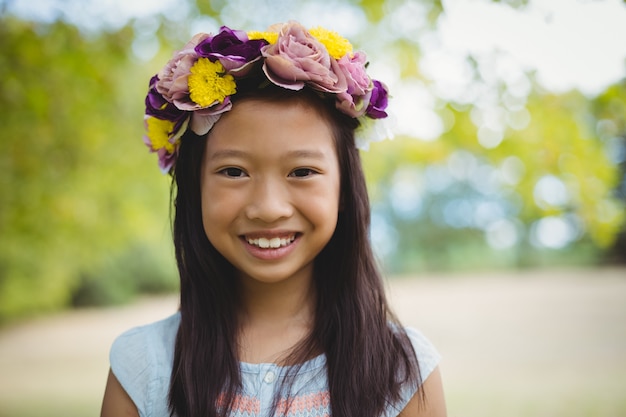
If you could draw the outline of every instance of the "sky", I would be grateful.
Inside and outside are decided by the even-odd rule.
[[[450,51],[470,51],[477,54],[483,54],[495,49],[507,51],[526,69],[537,69],[539,80],[552,89],[564,91],[575,87],[588,94],[597,94],[608,85],[626,76],[626,3],[620,0],[530,0],[528,8],[521,11],[499,4],[476,0],[449,0],[443,2],[446,12],[439,26],[443,45]]]
[[[520,110],[507,117],[518,124],[513,128],[522,129],[530,122],[530,116],[522,106],[532,87],[532,82],[528,75],[533,72],[535,81],[548,90],[559,94],[576,88],[590,98],[602,93],[608,86],[626,78],[626,4],[620,0],[530,0],[527,7],[517,9],[488,0],[443,0],[444,12],[437,23],[436,30],[420,37],[420,69],[423,75],[433,82],[428,85],[419,80],[394,80],[393,71],[387,71],[381,79],[392,81],[390,86],[395,95],[390,107],[394,122],[393,132],[428,141],[437,140],[446,129],[446,120],[436,108],[437,99],[458,103],[470,103],[477,107],[475,114],[481,117],[478,139],[485,148],[495,148],[503,139],[504,129],[502,107],[494,93],[504,82],[511,99],[521,102]],[[482,82],[476,82],[474,70],[466,58],[470,54],[477,63]]]
[[[452,84],[462,82],[464,74],[458,68],[447,73],[440,67],[458,63],[459,58],[469,53],[485,56],[494,51],[505,51],[513,62],[508,64],[535,71],[539,82],[557,93],[576,88],[588,95],[594,95],[626,75],[626,3],[620,0],[529,0],[528,6],[518,9],[488,0],[443,0],[444,12],[437,26],[436,39],[425,38],[426,61],[436,67],[432,72]],[[0,0],[14,13],[39,20],[50,20],[62,15],[68,20],[83,27],[90,28],[122,26],[130,17],[144,17],[163,11],[171,17],[183,16],[188,12],[184,2],[173,0],[109,0],[87,1],[39,0]],[[336,6],[342,2],[334,2],[333,13],[321,13],[324,9],[303,13],[302,16],[314,16],[323,24],[351,21],[362,27],[363,16],[349,16],[350,10]],[[236,14],[224,18],[241,19],[240,10],[251,9],[238,4],[247,0],[237,0]],[[283,10],[275,10],[278,20]],[[409,0],[404,5],[415,3]]]

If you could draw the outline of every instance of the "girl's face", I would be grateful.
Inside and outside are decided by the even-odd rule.
[[[338,162],[332,131],[327,121],[312,107],[300,102],[271,102],[247,99],[236,103],[230,112],[225,113],[209,133],[201,173],[201,190],[203,225],[208,239],[221,254],[238,269],[241,279],[271,284],[301,278],[308,280],[312,277],[313,261],[333,235],[336,226],[339,208],[340,178]]]

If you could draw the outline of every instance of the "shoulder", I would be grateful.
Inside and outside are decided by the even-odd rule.
[[[417,329],[410,327],[404,327],[405,330],[415,352],[418,362],[422,382],[425,381],[438,365],[441,359],[441,356],[435,347],[425,335]]]
[[[417,368],[420,378],[419,377],[420,385],[408,382],[401,388],[399,401],[393,404],[389,404],[383,415],[386,417],[396,416],[400,411],[404,409],[415,396],[419,389],[428,385],[430,375],[431,376],[437,377],[438,373],[437,371],[441,356],[435,347],[431,342],[422,332],[415,328],[409,327],[397,327],[393,325],[392,326],[396,332],[401,333],[401,328],[406,333],[417,358]]]
[[[150,354],[162,353],[167,354],[170,350],[173,352],[174,343],[180,322],[180,314],[177,313],[165,319],[150,324],[137,327],[131,329],[118,336],[114,342],[111,351],[110,357],[112,361],[125,361],[146,358],[138,362],[145,362]]]
[[[150,324],[131,329],[122,334],[114,341],[110,353],[111,370],[121,385],[131,398],[141,413],[151,406],[151,400],[168,391],[176,336],[180,322],[180,314],[176,313],[166,319]]]
[[[420,380],[424,382],[438,365],[441,359],[441,356],[431,341],[418,329],[411,327],[404,327],[394,323],[389,323],[389,327],[397,336],[403,333],[407,336],[417,358],[420,374]]]

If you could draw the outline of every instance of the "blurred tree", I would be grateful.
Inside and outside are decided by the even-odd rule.
[[[614,86],[594,102],[577,92],[556,95],[535,87],[525,101],[507,105],[505,96],[490,103],[463,105],[445,103],[439,113],[454,120],[453,126],[436,141],[426,142],[403,136],[393,142],[373,145],[373,151],[363,154],[379,217],[384,223],[383,232],[392,235],[382,239],[396,242],[385,264],[393,271],[404,272],[419,269],[442,269],[476,267],[541,265],[550,255],[560,263],[601,262],[603,252],[611,249],[624,225],[623,181],[617,164],[624,162],[623,129],[624,90]]]
[[[116,33],[102,33],[87,40],[73,27],[61,22],[50,24],[28,23],[4,16],[0,23],[0,76],[3,80],[0,98],[3,151],[0,155],[0,193],[3,197],[0,213],[0,318],[66,306],[82,277],[96,276],[107,259],[115,257],[127,247],[152,240],[158,242],[167,232],[167,181],[157,175],[140,141],[142,105],[140,100],[145,86],[136,84],[137,75],[148,79],[129,53],[131,32],[127,27]]]
[[[533,81],[534,75],[517,69],[504,50],[478,56],[467,55],[465,61],[453,61],[459,79],[450,81],[457,93],[450,94],[450,85],[441,85],[424,75],[421,49],[424,44],[437,45],[432,20],[425,20],[421,26],[408,26],[401,16],[409,14],[403,2],[385,1],[383,7],[386,12],[377,28],[368,30],[369,39],[382,37],[381,30],[393,28],[397,36],[387,38],[387,45],[380,48],[398,69],[402,79],[394,88],[402,107],[401,118],[412,121],[399,127],[400,134],[394,142],[373,145],[373,151],[363,153],[374,204],[373,237],[382,243],[380,251],[388,269],[399,273],[425,269],[538,265],[547,262],[563,264],[599,262],[624,233],[624,180],[620,178],[619,164],[624,165],[623,124],[625,95],[622,82],[594,100],[574,91],[564,94],[551,93]],[[417,126],[437,122],[415,104],[425,100],[435,112],[442,132],[435,141]],[[444,12],[436,2],[424,1],[422,15],[437,17]],[[527,1],[503,0],[509,6],[524,9]]]
[[[619,167],[618,180],[613,193],[615,198],[621,201],[621,211],[626,207],[626,79],[620,83],[612,86],[592,101],[593,117],[590,122],[595,122],[595,134],[604,144],[609,162]],[[607,254],[607,258],[611,262],[626,264],[626,227],[622,227],[612,248]]]

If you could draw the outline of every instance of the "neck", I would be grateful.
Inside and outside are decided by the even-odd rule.
[[[289,280],[277,283],[261,283],[257,281],[244,278],[240,279],[240,357],[243,361],[256,363],[265,362],[279,362],[283,359],[301,342],[310,334],[313,326],[316,296],[311,279]]]
[[[244,323],[274,322],[300,320],[308,321],[313,318],[316,296],[314,287],[311,279],[267,284],[244,278],[240,282],[240,316]]]

